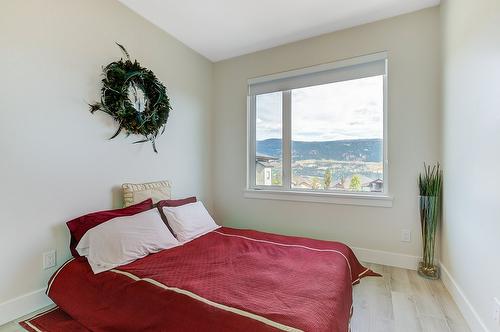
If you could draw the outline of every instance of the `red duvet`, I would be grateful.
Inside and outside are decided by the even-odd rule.
[[[75,320],[92,331],[211,331],[348,331],[352,300],[352,287],[361,277],[374,274],[362,266],[348,247],[340,243],[277,235],[247,230],[220,228],[182,246],[160,252],[110,271],[94,275],[84,258],[80,258],[70,261],[57,272],[49,282],[48,295],[60,307]]]

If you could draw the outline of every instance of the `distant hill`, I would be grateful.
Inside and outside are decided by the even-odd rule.
[[[382,162],[382,147],[383,141],[380,139],[359,139],[357,140],[348,140],[326,141],[315,142],[293,141],[292,146],[292,155],[294,159],[299,160],[315,159],[319,160],[324,159],[330,160],[353,161]],[[281,152],[281,139],[265,139],[267,140],[258,141],[256,146],[257,154],[262,154],[280,158]]]

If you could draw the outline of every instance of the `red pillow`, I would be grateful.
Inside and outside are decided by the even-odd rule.
[[[96,226],[117,217],[129,216],[149,210],[153,207],[152,199],[148,199],[142,202],[125,208],[91,213],[77,218],[67,222],[66,224],[69,229],[71,237],[70,244],[70,249],[72,254],[75,258],[80,256],[76,250],[76,246],[87,231]]]
[[[188,204],[197,202],[197,198],[194,196],[188,198],[173,200],[163,200],[159,201],[156,205],[160,213],[161,218],[172,234],[176,237],[176,235],[170,226],[167,219],[162,210],[162,207],[176,207]]]

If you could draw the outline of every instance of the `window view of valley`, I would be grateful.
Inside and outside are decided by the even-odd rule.
[[[293,89],[286,93],[281,91],[256,95],[256,128],[255,183],[259,186],[287,186],[285,188],[323,191],[374,192],[384,192],[383,165],[383,76],[376,76]],[[291,133],[291,164],[283,165],[283,131]],[[288,170],[291,175],[290,183],[283,184],[283,169]],[[288,118],[289,123],[283,123],[283,118]],[[284,112],[288,112],[289,117],[283,117]]]
[[[349,140],[314,142],[292,142],[292,188],[323,190],[369,191],[376,192],[382,191],[383,185],[382,139],[362,139],[358,140]],[[281,149],[282,145],[281,139],[268,139],[257,142],[257,172],[263,175],[259,177],[261,185],[281,185],[282,169]],[[265,177],[266,169],[268,174],[267,183]]]

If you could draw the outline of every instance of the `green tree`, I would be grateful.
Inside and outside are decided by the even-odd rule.
[[[320,182],[318,178],[316,177],[315,176],[312,180],[311,187],[313,189],[319,189],[320,185]]]
[[[352,190],[360,191],[362,187],[361,186],[361,180],[359,176],[360,175],[353,175],[351,179],[350,186],[349,188]]]
[[[272,184],[273,185],[280,185],[282,184],[281,175],[281,171],[277,171],[273,169],[272,176],[272,180],[271,178]]]
[[[324,189],[327,190],[328,190],[331,184],[332,180],[332,173],[331,169],[328,168],[325,172],[324,177]]]

